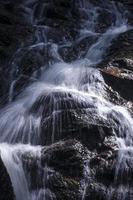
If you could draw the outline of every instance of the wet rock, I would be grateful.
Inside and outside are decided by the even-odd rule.
[[[47,159],[47,166],[53,170],[53,171],[50,175],[47,183],[47,187],[55,194],[57,199],[69,199],[69,198],[74,200],[83,198],[87,200],[89,199],[104,200],[108,200],[108,198],[118,200],[120,195],[123,198],[125,190],[126,192],[126,199],[132,199],[132,189],[133,185],[132,184],[132,180],[133,170],[127,170],[123,171],[121,167],[119,169],[119,158],[118,153],[119,155],[118,146],[116,140],[116,138],[111,136],[112,137],[106,137],[102,145],[101,151],[93,152],[88,151],[83,145],[75,140],[69,140],[56,143],[48,147],[42,151],[42,165],[45,165]],[[87,166],[88,164],[89,173],[84,176],[85,170],[87,170]],[[82,188],[82,181],[85,181],[85,185]],[[126,188],[123,192],[122,188]],[[84,187],[86,187],[86,190],[84,191]]]
[[[22,78],[19,77],[32,76],[34,71],[40,70],[41,67],[48,64],[52,60],[49,51],[52,51],[50,46],[54,43],[62,43],[68,40],[73,40],[77,33],[77,28],[79,27],[79,23],[75,23],[78,16],[78,12],[76,6],[73,2],[67,1],[59,1],[61,2],[53,1],[39,1],[30,2],[26,3],[26,1],[16,0],[13,4],[11,0],[7,1],[1,1],[0,4],[0,54],[0,75],[1,79],[0,88],[1,89],[0,100],[2,104],[6,103],[9,99],[8,94],[9,96],[10,86],[16,81],[15,88],[19,88],[14,95],[15,97],[19,89],[22,91],[24,79],[21,83]],[[40,44],[40,46],[35,44]],[[21,85],[21,88],[18,87]],[[42,15],[39,14],[42,13]]]
[[[31,183],[30,188],[31,192],[37,189],[45,189],[46,193],[50,190],[49,194],[52,197],[48,196],[47,197],[48,199],[52,199],[51,198],[60,200],[63,199],[69,200],[70,199],[74,200],[78,199],[80,200],[82,195],[81,182],[84,177],[84,164],[87,159],[88,159],[90,154],[86,148],[79,142],[75,140],[68,140],[64,141],[59,142],[43,148],[41,152],[40,157],[35,157],[34,154],[27,154],[27,153],[23,155],[23,163],[25,167],[25,168],[28,172],[27,178],[29,178]]]
[[[66,92],[52,91],[40,96],[29,111],[30,113],[42,116],[41,125],[41,144],[44,145],[59,141],[61,139],[70,138],[77,139],[90,149],[93,150],[99,147],[102,143],[106,135],[113,135],[112,129],[115,125],[111,123],[109,119],[107,120],[103,118],[98,115],[97,107],[95,107],[95,100],[97,103],[97,99],[94,98],[87,102],[84,98],[78,98],[72,93]],[[91,117],[93,114],[93,118]]]
[[[118,200],[121,196],[122,200],[123,198],[128,199],[132,199],[132,188],[133,186],[131,178],[133,174],[132,175],[133,171],[130,169],[129,171],[129,168],[124,170],[124,172],[120,167],[118,170],[118,162],[119,164],[118,157],[118,151],[114,149],[112,152],[112,150],[107,152],[105,150],[104,154],[95,155],[90,161],[90,171],[92,170],[93,177],[94,183],[93,181],[89,183],[87,189],[85,199],[88,200],[88,199],[105,200],[111,199],[112,200]],[[122,165],[124,164],[123,162]]]
[[[108,65],[108,66],[112,67],[110,66],[115,67],[122,69],[120,68],[124,69],[127,69],[133,71],[133,60],[132,59],[122,58],[118,59],[120,58],[116,59],[115,59],[111,61]]]
[[[118,160],[118,148],[117,143],[115,137],[106,137],[104,141],[100,152],[91,152],[86,149],[83,145],[75,140],[71,140],[61,141],[50,146],[43,150],[42,151],[42,166],[47,166],[50,170],[47,186],[55,195],[57,199],[73,199],[73,200],[77,199],[81,199],[84,197],[85,200],[92,199],[100,200],[102,199],[107,200],[112,194],[112,200],[114,199],[119,200],[119,195],[123,195],[122,191],[120,190],[122,181],[120,181],[121,173],[117,174],[117,178],[118,182],[116,182],[116,168]],[[86,169],[86,161],[88,164],[89,169],[89,173],[84,178],[84,174]],[[127,188],[126,181],[127,173],[123,179],[123,187]],[[115,189],[114,184],[117,184],[118,190]],[[81,183],[86,180],[83,188]],[[84,194],[84,187],[86,187],[86,190]],[[127,194],[128,199],[131,194]],[[127,175],[130,177],[130,174]]]
[[[133,4],[132,0],[126,0],[128,1],[122,0],[117,1],[122,4],[123,6],[124,4],[124,8],[125,7],[127,11],[126,14],[128,21],[129,24],[132,25],[133,25],[133,11],[132,13],[133,9]]]
[[[49,186],[52,192],[54,192],[58,200],[64,199],[68,200],[69,199],[75,200],[76,199],[81,199],[82,194],[82,190],[80,190],[81,184],[81,180],[83,179],[84,175],[84,164],[86,159],[87,161],[89,154],[89,153],[86,148],[83,147],[81,143],[75,140],[69,140],[65,141],[62,141],[58,143],[54,144],[47,148],[44,152],[44,156],[42,160],[44,164],[46,159],[47,161],[48,166],[54,170],[55,172],[54,176],[49,178]]]
[[[113,24],[115,20],[114,16],[105,9],[106,10],[103,9],[101,10],[99,10],[98,17],[96,25],[96,32],[102,33],[106,31],[108,28],[109,26],[110,28],[111,24]]]
[[[121,69],[114,67],[115,68],[112,67],[108,68],[101,70],[101,72],[104,78],[106,84],[110,86],[113,90],[118,92],[120,95],[122,97],[128,101],[132,101],[131,102],[133,101],[132,95],[133,96],[132,90],[133,84],[133,75],[132,71],[123,69]]]
[[[76,140],[68,139],[70,140],[67,140],[61,141],[51,145],[45,149],[44,150],[42,153],[44,154],[44,157],[42,159],[42,163],[46,163],[44,162],[47,161],[48,166],[54,168],[55,171],[60,171],[61,173],[62,174],[67,177],[79,178],[83,177],[83,174],[84,160],[87,159],[87,150],[81,143]],[[69,168],[70,170],[67,169]]]
[[[97,37],[90,36],[86,37],[79,42],[78,39],[81,28],[83,21],[87,22],[88,18],[85,17],[83,9],[79,3],[74,1],[39,1],[29,2],[17,0],[14,3],[10,0],[8,1],[1,1],[0,6],[1,13],[0,28],[0,50],[1,54],[0,59],[0,65],[1,83],[0,87],[2,92],[1,93],[1,102],[5,101],[9,99],[8,97],[10,86],[14,80],[16,81],[15,88],[21,85],[22,86],[20,89],[22,92],[23,85],[24,79],[22,82],[17,80],[22,80],[21,76],[32,76],[35,70],[39,70],[43,66],[48,64],[51,59],[51,55],[49,55],[49,44],[58,43],[57,52],[60,59],[67,61],[72,61],[78,58],[82,58],[86,53],[88,47],[96,41]],[[132,42],[132,31],[130,31],[119,38],[119,42],[115,46],[110,49],[109,58],[117,54],[115,53],[122,51],[125,56],[128,48],[131,56],[131,50],[130,39]],[[99,16],[97,21],[96,28],[98,32],[102,32],[106,30],[108,26],[112,23],[114,19],[111,13],[103,8],[99,10]],[[35,45],[38,43],[46,43],[46,47],[40,50],[40,47],[33,48],[29,50],[30,45]],[[93,5],[102,7],[101,1],[89,1]],[[129,7],[130,7],[131,3],[121,2]],[[16,90],[14,96],[18,95],[19,88]],[[18,55],[17,52],[18,48],[22,48]],[[67,40],[68,42],[68,46],[65,45]],[[15,72],[11,72],[13,67]],[[125,47],[126,51],[123,50],[123,46]],[[17,57],[21,58],[18,62]],[[15,66],[11,63],[15,62]],[[128,40],[128,45],[126,40],[124,39]],[[118,51],[118,46],[120,47]]]
[[[16,77],[18,65],[17,68],[14,63],[15,61],[16,63],[17,56],[15,57],[18,48],[23,46],[23,43],[28,44],[31,38],[32,29],[30,27],[18,26],[3,25],[1,26],[0,27],[0,89],[1,87],[0,100],[4,102],[3,103],[7,101],[5,100],[8,100],[9,87],[10,87],[12,79],[14,80]]]
[[[95,106],[96,99],[94,97],[92,102],[81,101],[81,98],[75,98],[70,92],[53,92],[51,93],[40,96],[28,113],[39,115],[41,113],[42,118],[41,125],[41,145],[48,145],[61,139],[64,139],[68,141],[61,141],[42,149],[41,158],[28,155],[23,155],[23,164],[28,170],[27,178],[31,179],[30,190],[33,190],[46,188],[46,199],[50,199],[51,194],[53,199],[62,200],[79,200],[83,199],[96,200],[117,200],[123,198],[122,188],[125,188],[126,200],[133,199],[132,194],[128,188],[132,188],[133,169],[130,165],[131,171],[127,173],[125,169],[121,172],[117,174],[119,180],[115,180],[118,150],[116,142],[116,137],[112,130],[115,124],[107,118],[107,120],[98,115]],[[15,96],[26,87],[28,83],[34,82],[36,78],[41,74],[41,67],[49,65],[49,62],[54,62],[59,61],[63,58],[64,60],[71,61],[84,56],[87,50],[88,46],[92,45],[97,39],[97,37],[87,37],[77,43],[82,20],[87,20],[85,13],[79,11],[75,2],[67,0],[39,1],[28,2],[19,0],[13,1],[4,1],[2,0],[0,4],[0,78],[1,76],[0,85],[1,95],[5,101],[5,96],[9,91],[12,81],[15,81],[14,92]],[[131,106],[133,99],[133,94],[132,90],[133,86],[132,65],[132,51],[133,31],[129,30],[115,39],[110,48],[104,66],[108,65],[117,66],[118,68],[105,69],[101,71],[107,85],[111,87],[110,94],[115,98],[114,102],[119,101],[125,104],[124,98],[127,102],[127,105]],[[9,200],[14,198],[10,181],[6,174],[3,164],[0,164],[0,186],[0,200]],[[114,22],[113,16],[105,9],[99,12],[99,17],[96,26],[96,31],[102,33]],[[131,1],[121,1],[130,12],[132,3]],[[87,177],[84,177],[85,165],[87,160],[90,173]],[[92,4],[101,6],[101,1],[89,0]],[[128,20],[131,24],[131,14],[127,14],[129,19]],[[82,198],[84,193],[84,186],[87,185],[84,198]],[[54,46],[56,50],[51,53],[53,49],[53,43],[58,45]],[[129,187],[125,181],[128,176]],[[63,46],[68,41],[68,47]],[[18,54],[14,53],[21,48]],[[127,152],[126,157],[132,152]],[[86,185],[82,186],[82,180]],[[52,194],[47,191],[51,190]],[[116,93],[119,93],[119,97]]]
[[[131,162],[128,159],[128,154],[122,154],[121,150],[117,150],[119,149],[115,137],[107,137],[104,142],[105,146],[108,146],[103,152],[95,153],[91,156],[91,158],[89,162],[89,167],[90,171],[88,179],[88,183],[86,191],[85,199],[87,200],[92,199],[101,200],[107,200],[109,199],[114,200],[119,200],[119,198],[132,199],[132,189],[133,185],[132,180],[133,172],[132,168],[129,163]]]
[[[78,39],[74,42],[72,42],[74,43],[67,46],[64,46],[59,48],[59,52],[62,57],[64,61],[69,62],[71,62],[77,59],[77,58],[82,59],[87,53],[90,46],[91,48],[91,46],[95,41],[96,43],[97,37],[97,35],[94,35],[90,36],[86,36],[82,38],[82,37]]]
[[[108,65],[116,60],[116,62],[122,60],[124,60],[125,64],[125,66],[123,66],[123,63],[119,63],[122,64],[120,67],[126,68],[127,65],[131,65],[133,64],[129,64],[129,60],[132,60],[133,56],[133,47],[132,49],[133,43],[133,30],[131,29],[124,33],[120,34],[117,38],[113,40],[112,44],[108,51],[106,55],[106,57],[103,62],[103,65],[104,67]]]

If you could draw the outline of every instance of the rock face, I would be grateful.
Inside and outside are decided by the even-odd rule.
[[[105,137],[112,134],[113,125],[110,124],[109,121],[103,119],[98,116],[98,111],[94,101],[98,102],[97,101],[97,97],[87,102],[86,99],[77,98],[74,94],[67,92],[61,92],[57,91],[57,92],[53,91],[45,94],[39,97],[29,112],[32,113],[39,113],[41,109],[42,114],[41,129],[41,144],[43,145],[58,141],[62,139],[74,138],[79,140],[90,149],[98,147],[103,141]],[[91,118],[92,113],[94,117]],[[51,106],[49,107],[49,103]],[[50,128],[53,127],[53,129]]]
[[[43,149],[41,155],[41,162],[39,165],[39,169],[42,168],[41,174],[41,178],[39,182],[37,174],[37,160],[34,160],[34,156],[30,159],[29,155],[24,154],[24,160],[25,166],[27,166],[30,173],[31,183],[31,190],[35,190],[37,187],[42,188],[44,187],[43,183],[43,179],[45,176],[45,189],[49,190],[50,189],[53,200],[55,197],[60,200],[63,199],[67,200],[71,199],[73,200],[85,198],[84,199],[107,199],[111,188],[107,187],[113,187],[113,183],[115,180],[115,165],[117,161],[117,152],[118,148],[115,140],[112,136],[105,139],[102,145],[102,150],[100,151],[95,149],[96,152],[90,151],[79,142],[74,139],[61,141],[51,145]],[[46,168],[47,170],[47,180],[46,177]]]
[[[45,189],[45,198],[48,199],[67,199],[65,200],[71,199],[75,200],[76,199],[81,199],[83,190],[81,182],[84,178],[84,164],[87,160],[89,157],[89,153],[87,149],[83,147],[83,145],[79,142],[75,140],[68,140],[64,141],[61,141],[57,143],[51,145],[45,148],[42,148],[41,152],[40,157],[36,158],[37,157],[32,156],[32,154],[23,154],[23,163],[25,167],[25,169],[28,169],[28,178],[29,178],[31,182],[30,187],[30,191],[36,191],[36,189],[42,190]],[[41,173],[41,177],[40,179],[40,175]]]
[[[45,148],[42,148],[41,154],[39,158],[32,156],[32,154],[23,154],[23,161],[24,165],[28,170],[28,177],[31,182],[30,187],[30,191],[34,191],[38,188],[39,190],[44,189],[44,184],[43,180],[45,180],[45,184],[46,196],[44,196],[48,199],[63,199],[67,200],[71,199],[74,200],[79,199],[94,200],[92,199],[101,200],[108,200],[109,198],[112,200],[119,200],[119,197],[127,199],[132,199],[132,186],[133,188],[132,181],[133,170],[131,165],[129,172],[128,169],[130,168],[119,168],[118,164],[123,165],[123,163],[119,163],[119,154],[117,142],[115,137],[106,137],[102,145],[100,151],[98,146],[94,149],[90,151],[83,145],[78,141],[74,139],[66,140],[55,143]],[[127,160],[127,165],[131,162]],[[41,179],[39,178],[41,173]],[[128,151],[127,154],[128,157]]]
[[[0,2],[0,41],[0,75],[2,84],[0,85],[1,93],[1,100],[4,104],[4,101],[9,99],[11,82],[15,81],[14,87],[14,91],[18,91],[14,95],[16,96],[25,85],[25,79],[28,81],[33,76],[32,82],[34,79],[33,72],[38,71],[37,73],[39,74],[39,69],[45,65],[48,64],[52,56],[49,49],[53,48],[52,43],[62,43],[67,40],[73,41],[77,32],[77,27],[79,27],[79,23],[74,23],[78,17],[78,12],[75,3],[69,1],[67,2],[61,2],[57,3],[56,1],[42,1],[40,2],[36,0],[34,3],[30,2],[27,5],[25,1],[15,1],[13,4],[11,0],[4,2],[5,1]],[[38,14],[42,12],[42,16]],[[44,45],[45,42],[49,44]],[[39,42],[41,44],[36,46]],[[29,46],[33,45],[33,47]]]
[[[132,94],[133,80],[133,72],[125,69],[120,69],[116,67],[109,67],[111,68],[104,69],[102,70],[102,74],[107,85],[109,85],[113,90],[118,92],[120,96],[127,100],[128,101],[129,101],[133,102],[133,97],[132,99],[133,93]]]
[[[38,76],[33,73],[34,72],[39,75],[42,67],[48,65],[51,60],[64,60],[69,62],[82,57],[86,54],[89,46],[97,40],[97,35],[91,35],[91,34],[79,39],[80,33],[84,30],[83,25],[86,25],[89,18],[88,13],[83,7],[82,3],[71,1],[42,1],[40,2],[37,0],[33,2],[35,3],[18,0],[14,3],[10,0],[0,2],[0,53],[0,82],[3,84],[0,84],[1,94],[0,94],[2,103],[6,102],[10,99],[9,94],[13,96],[11,100],[30,83],[34,81]],[[105,59],[107,65],[112,59],[121,58],[128,58],[132,59],[132,29],[120,35],[114,42],[113,42]],[[115,18],[114,14],[112,14],[105,9],[104,10],[101,1],[86,1],[87,7],[88,8],[93,6],[102,6],[102,8],[98,12],[98,18],[96,18],[95,27],[96,34],[105,32],[110,25],[110,23],[114,23]],[[128,16],[126,17],[130,20],[132,16],[131,11],[132,1],[119,1],[126,7]],[[53,49],[52,43],[56,44],[56,56],[51,55],[51,49]],[[14,91],[13,95],[11,93],[12,87],[13,86]],[[39,41],[40,45],[35,46]],[[43,43],[47,42],[46,46],[42,44]],[[61,56],[57,55],[58,51]],[[33,47],[29,49],[32,44]],[[68,41],[67,45],[64,44]],[[95,15],[95,13],[91,13]]]
[[[38,181],[39,177],[37,175],[37,160],[34,160],[34,156],[30,161],[30,157],[26,155],[24,157],[25,167],[27,164],[29,170],[31,179],[32,179],[31,190],[35,190],[37,186],[40,188],[44,187],[43,185],[43,179],[45,176],[45,189],[50,189],[52,197],[60,200],[63,199],[69,200],[70,199],[76,200],[77,199],[94,199],[99,200],[101,199],[108,200],[108,198],[119,200],[119,195],[124,195],[120,188],[123,187],[126,191],[127,184],[130,184],[130,180],[126,183],[128,173],[121,177],[122,173],[120,170],[116,180],[116,167],[118,155],[118,147],[115,140],[115,137],[107,137],[102,144],[100,152],[98,148],[90,151],[86,148],[79,142],[75,140],[69,140],[61,141],[57,143],[53,144],[46,148],[42,149],[41,160],[41,164],[39,164],[39,169],[42,168],[41,176],[42,178]],[[47,169],[47,180],[46,177],[46,167]],[[130,177],[132,173],[130,170]],[[130,186],[132,189],[132,182]],[[127,199],[130,197],[127,195]],[[118,189],[116,189],[116,184],[117,186]]]
[[[54,170],[53,176],[51,176],[48,182],[49,187],[51,191],[55,194],[57,199],[61,200],[62,199],[81,199],[82,193],[82,187],[80,190],[81,184],[81,180],[83,179],[84,175],[84,164],[86,159],[87,161],[87,150],[78,142],[74,140],[70,140],[66,141],[60,142],[51,146],[44,152],[44,156],[42,159],[42,164],[43,162],[44,164],[47,159],[47,164],[50,168]]]
[[[3,200],[8,200],[6,199],[11,200],[15,200],[15,198],[12,186],[11,181],[8,174],[6,169],[0,157],[0,186],[1,184],[0,189],[0,199]]]

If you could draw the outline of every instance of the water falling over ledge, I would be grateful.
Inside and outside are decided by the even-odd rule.
[[[117,199],[126,200],[122,192],[124,186],[119,185],[116,190],[115,184],[119,182],[118,177],[129,171],[132,167],[133,124],[133,120],[126,108],[112,104],[105,97],[105,82],[97,66],[103,61],[107,51],[111,45],[113,40],[122,34],[133,28],[129,26],[125,15],[124,8],[114,3],[105,3],[104,9],[110,13],[114,19],[113,23],[103,32],[98,32],[96,27],[98,18],[103,9],[103,4],[96,6],[86,1],[80,2],[80,10],[84,13],[87,18],[81,25],[78,31],[78,35],[74,41],[70,41],[65,38],[61,38],[61,42],[53,42],[52,39],[48,39],[48,35],[49,27],[38,25],[42,31],[36,33],[34,37],[35,41],[32,45],[20,48],[13,57],[10,63],[12,70],[10,76],[9,104],[0,110],[0,147],[1,157],[10,177],[14,190],[16,200],[54,200],[57,198],[48,187],[48,178],[56,172],[47,165],[47,159],[42,167],[42,149],[46,149],[45,145],[50,145],[58,141],[62,145],[61,140],[71,137],[81,140],[92,154],[92,158],[96,151],[100,149],[100,146],[106,137],[115,137],[118,149],[117,156],[117,162],[115,172],[115,180],[109,188],[107,194],[111,200],[111,196],[117,190],[117,195],[122,194]],[[23,60],[28,54],[35,51],[39,54],[41,69],[33,71],[32,76],[35,80],[21,93],[20,93],[13,102],[15,87],[19,78],[22,72],[18,65],[22,66]],[[74,43],[78,43],[90,35],[98,37],[87,50],[84,54],[84,57],[79,55],[77,59],[72,62],[65,62],[59,52],[60,47],[64,46],[71,47]],[[36,27],[42,19],[43,12],[47,6],[47,3],[40,8],[40,4],[36,6],[36,1],[28,1],[24,3],[27,14],[31,13],[30,20]],[[83,183],[81,199],[86,200],[87,191],[91,174],[89,159],[84,164],[84,175],[81,181]],[[31,169],[32,159],[37,161],[35,173],[38,179],[38,183],[33,188],[32,177],[28,174]],[[48,55],[49,60],[45,63],[42,55]],[[37,9],[41,9],[40,15],[33,16]],[[97,138],[100,140],[100,144],[97,149]],[[29,159],[26,166],[24,160]],[[131,190],[126,186],[126,192]],[[95,140],[94,136],[97,131],[97,137]]]

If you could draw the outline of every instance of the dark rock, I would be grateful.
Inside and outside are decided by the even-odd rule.
[[[133,30],[131,29],[126,32],[121,34],[116,38],[113,41],[111,46],[108,50],[105,58],[103,62],[103,66],[105,67],[105,66],[109,65],[110,62],[114,62],[116,59],[116,61],[119,60],[123,60],[127,62],[130,62],[127,60],[132,60],[133,56]],[[121,66],[119,67],[126,68],[126,64],[125,66]]]
[[[28,173],[27,177],[30,179],[30,190],[33,191],[37,189],[45,188],[46,191],[50,191],[51,197],[52,195],[54,200],[55,199],[54,197],[59,200],[65,199],[66,200],[72,199],[73,200],[79,199],[80,200],[82,195],[81,182],[84,177],[84,164],[88,158],[89,158],[90,154],[87,149],[83,147],[83,145],[79,142],[75,140],[69,140],[65,141],[61,141],[57,143],[51,145],[47,147],[42,148],[41,154],[40,157],[35,157],[35,156],[31,154],[27,154],[27,153],[22,156],[23,160],[23,163],[25,168]],[[52,199],[50,198],[48,197],[48,199]]]
[[[42,66],[47,65],[51,59],[51,55],[49,55],[49,45],[46,45],[45,49],[40,50],[40,47],[36,47],[29,51],[29,46],[44,42],[45,43],[51,44],[55,43],[59,45],[59,48],[57,48],[57,53],[59,53],[64,60],[69,62],[78,58],[82,58],[86,53],[88,47],[96,41],[97,37],[90,36],[86,37],[82,40],[78,41],[79,34],[83,23],[88,20],[88,16],[86,16],[84,10],[78,2],[72,1],[66,1],[62,0],[58,1],[54,1],[50,0],[29,2],[18,0],[12,3],[12,0],[2,1],[0,3],[1,18],[0,21],[0,65],[1,71],[0,69],[1,82],[0,86],[1,92],[1,96],[0,100],[7,103],[9,91],[13,81],[16,80],[15,88],[17,88],[14,95],[15,97],[19,92],[19,88],[22,92],[23,88],[23,84],[24,80],[19,77],[29,76],[29,77],[33,75],[34,71],[38,71]],[[114,43],[110,49],[107,64],[119,51],[119,57],[123,55],[128,55],[132,56],[132,50],[131,46],[132,42],[132,32],[131,30],[126,33],[122,34],[118,39],[118,43],[115,39],[116,46]],[[108,12],[106,8],[109,2],[103,7],[101,1],[90,1],[94,6],[100,6],[99,15],[98,20],[96,26],[96,31],[100,32],[104,32],[111,23],[113,23],[114,18],[110,12]],[[128,2],[121,1],[125,6],[130,9],[132,4],[130,1]],[[64,45],[68,40],[68,47]],[[56,61],[52,57],[52,61]],[[12,68],[14,68],[14,72],[12,72]],[[15,71],[15,66],[18,68]],[[20,50],[19,54],[16,52]],[[17,59],[18,56],[20,60]],[[13,65],[14,61],[16,63]],[[18,87],[21,85],[21,88]]]
[[[82,36],[78,39],[72,44],[67,47],[68,46],[61,47],[59,48],[59,52],[62,57],[64,61],[69,62],[71,62],[77,59],[77,58],[80,59],[84,58],[84,57],[87,53],[90,46],[95,42],[96,42],[97,38],[97,36],[93,36],[95,35],[91,36],[86,36],[82,38]]]
[[[41,144],[44,145],[59,141],[61,139],[69,138],[76,139],[82,142],[86,146],[90,149],[93,150],[99,147],[104,140],[105,136],[113,134],[112,129],[115,125],[109,121],[111,120],[105,120],[97,114],[97,107],[95,107],[95,102],[97,99],[93,98],[93,104],[88,98],[88,102],[83,99],[75,97],[72,93],[66,92],[52,91],[40,96],[33,105],[29,112],[33,114],[40,115],[40,113],[42,117],[41,124]],[[93,118],[91,117],[93,114]]]
[[[42,116],[41,127],[41,145],[50,145],[47,147],[43,147],[40,155],[35,156],[31,154],[26,154],[22,156],[24,168],[27,172],[26,176],[30,181],[31,185],[29,187],[30,191],[34,191],[46,188],[46,199],[51,199],[64,200],[119,200],[123,198],[125,192],[125,200],[133,200],[133,186],[132,182],[133,176],[133,170],[129,160],[126,160],[127,168],[122,169],[123,163],[119,163],[119,153],[116,138],[119,134],[119,124],[124,120],[120,113],[114,111],[108,114],[107,119],[100,117],[95,106],[97,99],[94,97],[91,102],[74,97],[70,92],[51,91],[40,96],[29,111],[29,114]],[[83,23],[89,20],[87,15],[81,7],[79,8],[79,1],[67,0],[43,0],[39,1],[7,0],[1,0],[0,5],[0,82],[1,98],[8,101],[8,96],[11,84],[15,81],[13,95],[12,99],[18,95],[27,85],[35,81],[37,77],[41,74],[41,70],[47,68],[49,64],[64,60],[69,62],[84,57],[88,49],[97,39],[99,35],[94,37],[90,36],[78,40],[80,32]],[[113,42],[104,60],[103,67],[108,66],[116,66],[113,68],[100,70],[103,76],[106,84],[105,89],[113,103],[126,105],[132,108],[133,96],[133,81],[132,66],[133,50],[133,32],[132,29],[118,36]],[[89,0],[95,6],[101,6],[98,11],[99,16],[95,25],[95,31],[99,33],[105,32],[110,25],[114,23],[114,16],[105,8],[109,1],[102,3],[96,0]],[[0,160],[0,200],[14,200],[14,195],[10,179],[2,162]],[[119,3],[120,1],[127,9],[128,24],[132,24],[132,0],[120,0],[115,3],[118,8],[123,10]],[[125,155],[124,159],[128,158],[130,154],[132,160],[132,154],[129,150]],[[126,135],[126,127],[124,127],[124,132]],[[55,51],[51,52],[55,46]],[[51,145],[53,141],[57,143]],[[121,168],[117,170],[117,165]]]
[[[0,89],[1,87],[0,100],[1,100],[6,102],[6,98],[8,100],[9,87],[10,87],[12,79],[14,80],[16,77],[17,72],[17,68],[15,66],[14,62],[16,62],[17,56],[15,57],[17,50],[22,44],[24,42],[28,44],[32,31],[29,27],[17,26],[3,25],[1,26],[0,27],[0,69]]]
[[[80,189],[82,179],[84,179],[84,165],[85,161],[89,158],[89,152],[80,143],[75,140],[69,140],[65,141],[62,141],[58,143],[52,145],[46,149],[43,154],[44,156],[41,163],[45,163],[45,160],[47,160],[47,165],[55,171],[55,175],[52,177],[50,177],[49,183],[49,187],[51,191],[55,194],[57,199],[59,200],[63,199],[67,200],[71,199],[73,200],[78,199],[80,200],[82,196],[82,189]]]
[[[76,36],[79,25],[76,20],[78,16],[78,11],[75,3],[68,1],[59,1],[61,2],[53,1],[39,1],[30,2],[26,3],[25,1],[17,0],[13,3],[9,0],[10,1],[1,1],[0,4],[0,54],[0,90],[1,88],[0,101],[5,104],[9,99],[8,94],[9,96],[10,87],[15,80],[14,96],[19,93],[19,88],[22,92],[23,88],[24,90],[22,77],[29,76],[29,77],[33,75],[33,72],[40,70],[41,67],[53,61],[50,54],[52,43],[62,43],[69,40],[73,40]],[[45,45],[37,45],[42,43]],[[40,12],[42,14],[40,17]],[[33,13],[33,16],[30,14]],[[18,87],[21,85],[21,88]]]
[[[115,22],[115,18],[116,17],[112,16],[112,14],[105,9],[101,8],[103,9],[98,11],[100,12],[97,14],[99,14],[96,25],[96,32],[102,33],[106,31],[111,25],[112,24]]]
[[[120,58],[121,59],[117,58],[119,59],[115,59],[111,61],[108,65],[111,67],[111,66],[116,67],[122,69],[120,68],[124,69],[127,69],[133,71],[133,60],[132,59]]]
[[[116,68],[110,67],[112,68],[109,68],[101,70],[101,72],[104,78],[106,84],[113,88],[113,90],[118,92],[120,95],[122,97],[128,101],[133,101],[133,95],[132,91],[133,83],[133,75],[132,71]]]
[[[62,175],[66,177],[79,178],[83,177],[84,159],[86,158],[87,160],[87,149],[83,147],[83,145],[79,142],[75,140],[65,140],[51,145],[45,149],[44,150],[42,153],[44,154],[44,157],[42,159],[42,163],[46,164],[45,163],[46,160],[48,165],[48,166],[54,168],[55,171],[59,171]],[[68,169],[69,167],[69,171]]]
[[[93,154],[89,162],[90,175],[88,178],[88,182],[89,182],[87,186],[85,198],[87,200],[92,199],[101,200],[107,200],[109,199],[114,200],[119,200],[120,197],[128,200],[133,198],[132,197],[133,193],[132,192],[133,185],[132,180],[133,174],[133,170],[129,163],[130,163],[130,160],[128,160],[128,155],[132,153],[129,151],[126,155],[123,151],[123,156],[121,150],[118,150],[117,142],[116,141],[115,137],[107,137],[105,140],[104,144],[109,147],[102,152],[97,154],[97,153]],[[112,149],[109,148],[112,147]]]

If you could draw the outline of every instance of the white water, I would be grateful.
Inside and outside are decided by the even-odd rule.
[[[16,145],[14,146],[2,143],[0,148],[1,152],[1,156],[4,163],[8,171],[11,178],[11,179],[15,193],[17,199],[23,200],[24,199],[30,199],[30,194],[28,188],[27,182],[21,159],[22,153],[23,151],[23,154],[26,150],[27,152],[30,151],[32,148],[32,152],[36,150],[28,145],[27,146],[23,145]]]
[[[120,168],[129,169],[129,166],[126,165],[128,161],[127,152],[132,153],[133,138],[132,134],[133,130],[133,120],[126,109],[118,106],[115,106],[108,102],[104,98],[104,81],[98,70],[94,67],[101,62],[113,39],[117,37],[120,34],[127,31],[130,27],[128,27],[126,20],[116,7],[114,3],[112,3],[109,9],[115,16],[115,23],[110,26],[104,33],[95,33],[95,24],[98,17],[98,8],[96,8],[91,5],[91,12],[86,2],[82,3],[80,8],[88,12],[89,19],[83,25],[83,29],[81,29],[79,39],[86,37],[90,34],[99,35],[98,39],[88,50],[84,59],[69,63],[64,63],[58,52],[58,44],[53,44],[51,50],[52,59],[53,57],[56,64],[51,64],[48,69],[43,71],[38,81],[27,88],[18,98],[15,102],[11,103],[0,111],[0,140],[1,144],[0,149],[2,159],[6,167],[11,179],[16,197],[17,200],[44,200],[47,195],[52,199],[52,196],[49,191],[45,188],[45,183],[43,189],[38,189],[37,191],[31,192],[29,188],[31,183],[27,178],[27,172],[23,165],[22,159],[22,155],[29,153],[36,157],[36,156],[40,156],[41,151],[41,147],[36,145],[41,145],[41,140],[40,136],[41,132],[41,124],[42,120],[48,119],[58,111],[58,106],[56,106],[57,100],[55,96],[54,97],[55,92],[70,94],[74,100],[80,103],[89,105],[88,110],[107,121],[111,119],[114,126],[119,131],[116,132],[118,143],[120,148],[118,158],[118,165],[116,171],[116,177]],[[15,57],[19,60],[22,55],[34,48],[44,48],[48,43],[47,39],[39,36],[37,36],[38,39],[36,44],[34,44],[26,49],[19,49]],[[36,112],[32,112],[32,108],[38,99],[38,98],[45,96],[45,102],[47,101],[47,97],[50,97],[49,105],[40,103]],[[10,90],[10,102],[12,99],[15,81],[12,76],[14,71],[12,71],[11,76],[12,82]],[[51,141],[54,142],[55,134],[55,122],[53,117],[51,130],[52,129]],[[86,187],[86,179],[84,185],[84,191],[82,199],[85,199]],[[44,170],[46,171],[44,178],[47,179],[47,166]],[[51,105],[49,113],[45,112],[50,105]],[[13,69],[17,68],[17,64],[12,65]],[[34,21],[33,17],[30,21]],[[60,100],[63,97],[59,96]],[[74,107],[71,104],[71,109]],[[91,21],[90,16],[92,16]]]
[[[43,183],[42,184],[42,188],[41,188],[37,190],[32,190],[32,188],[29,190],[31,182],[31,176],[29,173],[29,169],[26,167],[24,167],[24,160],[29,158],[28,162],[28,159],[26,165],[29,161],[29,165],[30,167],[30,160],[34,159],[36,161],[38,173],[38,179],[39,177],[39,172],[41,176],[42,169],[41,162],[41,153],[42,147],[40,146],[35,146],[19,144],[15,145],[10,145],[6,143],[2,143],[0,147],[1,155],[1,157],[6,167],[10,177],[14,190],[16,197],[16,199],[23,200],[38,200],[45,200],[47,196],[50,200],[54,199],[53,198],[53,194],[48,190],[50,189],[45,189],[45,182],[47,181],[48,177],[49,170],[47,166],[43,167],[43,173],[44,171],[43,177],[41,177]]]

